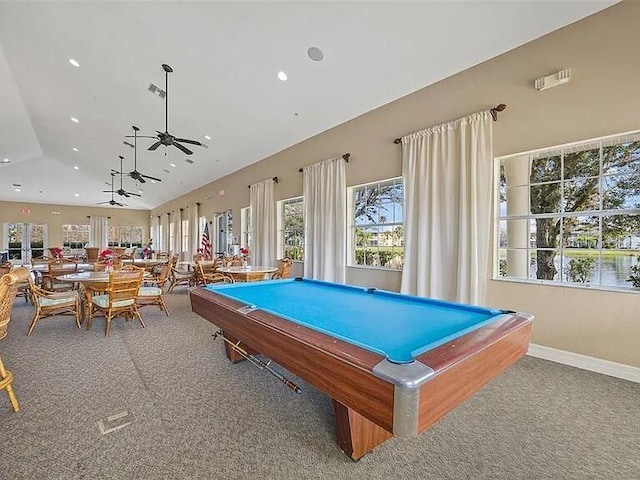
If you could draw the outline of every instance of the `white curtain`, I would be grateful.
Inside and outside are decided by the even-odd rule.
[[[252,224],[253,230],[251,258],[252,265],[262,265],[271,266],[275,265],[276,259],[276,207],[274,187],[275,183],[273,179],[263,181],[250,185],[250,203],[252,215]]]
[[[185,260],[190,261],[197,252],[200,244],[199,217],[200,219],[199,203],[195,203],[188,207],[189,231],[189,249],[185,256]]]
[[[160,248],[160,216],[153,215],[151,223],[151,238],[153,241],[152,245],[152,249],[158,251]]]
[[[492,221],[492,125],[490,112],[478,112],[465,118],[417,132],[402,138],[402,155],[404,186],[404,226],[405,234],[404,263],[401,291],[410,294],[466,303],[483,304],[486,285]]]
[[[108,248],[108,217],[100,217],[90,216],[90,246],[98,247],[102,250]]]
[[[345,283],[346,239],[346,212],[347,206],[346,183],[346,163],[343,157],[338,157],[303,168],[303,191],[305,211],[305,256],[304,275],[309,278],[340,283]]]
[[[161,216],[161,230],[160,241],[158,249],[158,252],[168,252],[171,248],[169,244],[169,225],[170,217],[169,219],[170,214],[166,213]]]
[[[171,245],[170,249],[175,255],[175,253],[179,254],[182,260],[182,247],[181,243],[182,237],[182,210],[178,209],[177,211],[173,213],[174,230],[173,245]]]

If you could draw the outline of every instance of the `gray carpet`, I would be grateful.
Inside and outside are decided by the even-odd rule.
[[[640,385],[538,359],[526,357],[420,437],[409,440],[392,438],[355,464],[337,447],[331,400],[299,380],[304,394],[296,396],[269,375],[246,363],[232,366],[224,357],[220,341],[211,339],[215,327],[191,312],[186,288],[179,289],[167,297],[171,318],[152,307],[142,310],[148,328],[118,318],[112,325],[110,338],[104,338],[104,320],[96,319],[92,331],[78,330],[70,317],[43,319],[30,338],[26,335],[33,308],[18,299],[7,338],[0,342],[0,354],[16,379],[14,385],[22,411],[13,413],[4,392],[0,392],[0,479],[153,479],[157,478],[212,479],[526,479],[640,479]],[[96,421],[128,409],[133,411],[138,421],[120,430],[101,436]]]

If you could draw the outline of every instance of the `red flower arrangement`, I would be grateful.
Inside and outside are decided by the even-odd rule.
[[[152,250],[148,247],[145,247],[142,251],[142,258],[149,259],[150,259]]]
[[[50,251],[54,257],[58,259],[62,258],[63,254],[63,250],[62,249],[58,247],[53,247],[55,248],[50,248]]]
[[[106,250],[101,251],[99,255],[100,262],[101,261],[112,261],[114,257],[114,253],[113,251],[109,249],[104,249]]]
[[[249,250],[246,248],[245,247],[241,247],[239,250],[240,254],[244,256],[248,256],[249,254]]]

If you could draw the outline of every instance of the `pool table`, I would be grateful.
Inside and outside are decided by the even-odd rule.
[[[352,459],[357,460],[391,436],[412,437],[424,431],[525,354],[530,340],[533,315],[497,310],[406,295],[374,289],[303,279],[288,279],[254,283],[210,285],[190,290],[192,310],[221,329],[225,337],[250,353],[264,355],[331,397],[333,402],[339,447]],[[224,341],[227,358],[235,363],[244,359]]]

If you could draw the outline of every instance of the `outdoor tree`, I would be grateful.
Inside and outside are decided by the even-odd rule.
[[[599,209],[599,196],[600,148],[564,154],[564,183],[561,176],[561,156],[552,156],[534,159],[531,166],[530,177],[530,187],[531,214],[548,214],[549,218],[536,218],[537,278],[552,280],[557,273],[554,261],[562,230],[563,241],[578,234],[587,240],[584,247],[596,247],[592,241],[599,238],[599,221],[597,216],[578,216],[579,212]],[[640,193],[640,141],[603,147],[602,164],[602,173],[611,176],[603,177],[602,208],[608,210],[639,207],[638,200]],[[633,215],[613,215],[602,218],[602,237],[605,245],[615,245],[621,237],[636,232],[640,229],[640,219]],[[561,225],[560,212],[568,213],[575,212],[575,216],[565,216]]]

